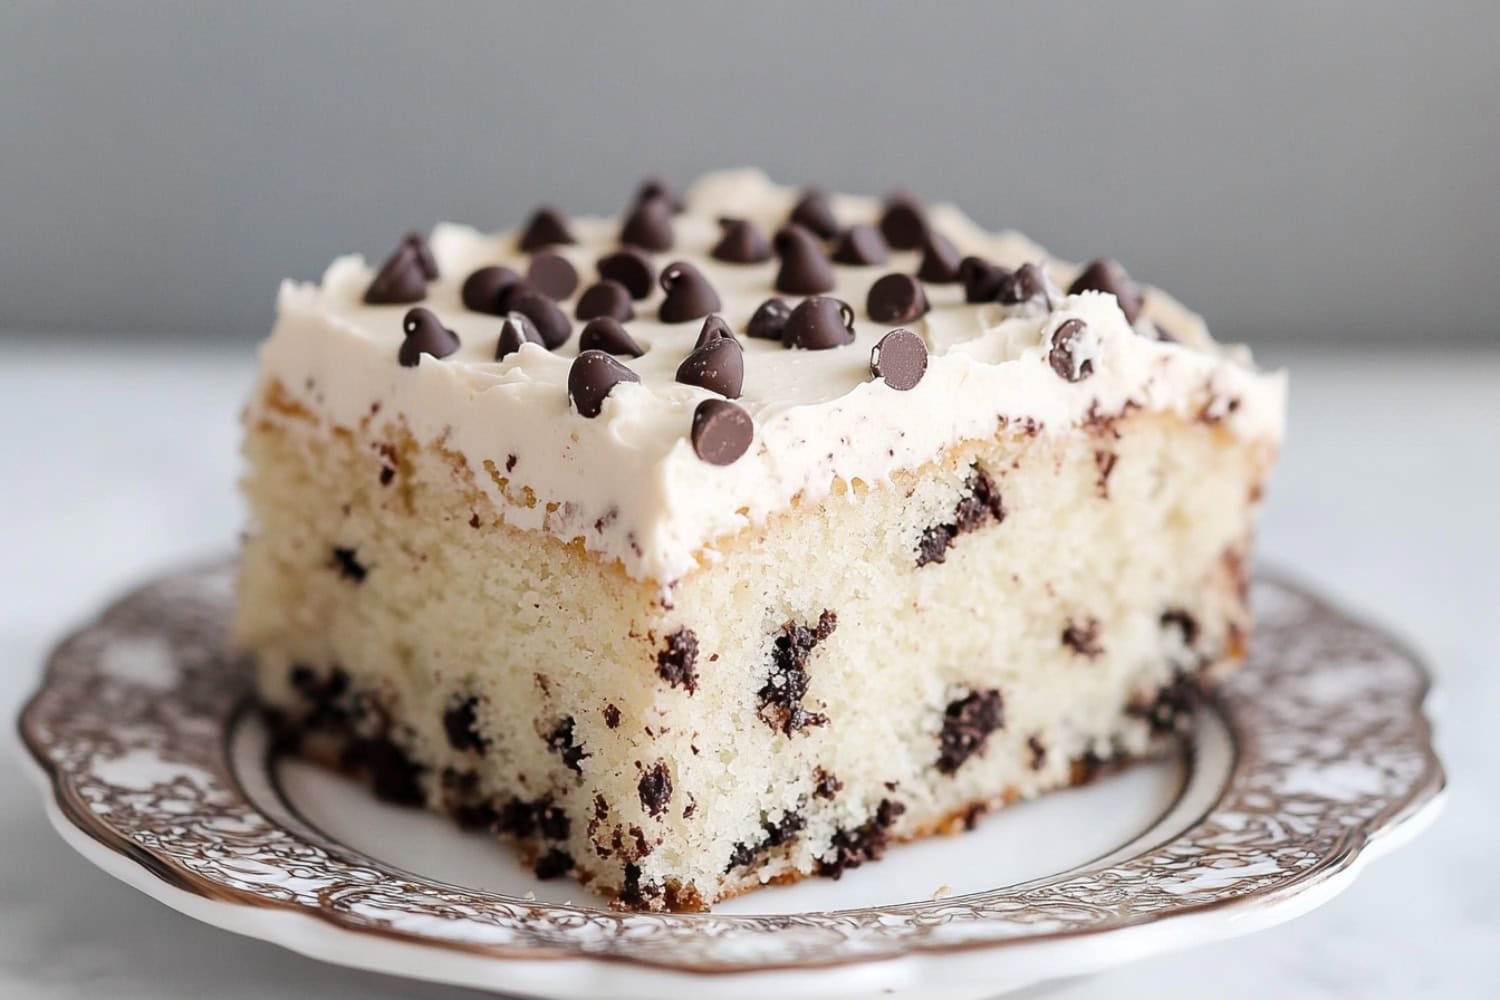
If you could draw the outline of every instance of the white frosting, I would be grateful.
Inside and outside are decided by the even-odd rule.
[[[716,557],[712,544],[791,505],[827,495],[835,478],[880,483],[896,471],[920,466],[961,440],[995,434],[999,419],[1035,421],[1045,433],[1066,432],[1092,411],[1112,415],[1128,405],[1192,417],[1209,410],[1229,432],[1241,438],[1279,440],[1284,420],[1285,378],[1256,372],[1243,348],[1221,349],[1208,338],[1201,319],[1156,289],[1146,291],[1145,316],[1167,328],[1181,343],[1159,342],[1145,321],[1140,334],[1128,325],[1113,296],[1091,292],[1067,297],[1051,315],[1010,315],[998,304],[965,305],[961,285],[927,285],[931,313],[911,325],[932,352],[927,372],[915,389],[897,392],[869,375],[871,348],[892,327],[870,321],[864,310],[868,285],[890,271],[915,272],[920,254],[894,252],[885,266],[835,266],[838,296],[856,309],[855,344],[824,351],[792,350],[741,335],[746,357],[742,405],[755,421],[751,450],[730,466],[713,466],[697,458],[688,439],[693,409],[714,393],[674,382],[675,370],[694,345],[702,321],[665,325],[655,319],[662,292],[638,303],[628,329],[647,353],[624,361],[642,381],[615,387],[597,418],[586,419],[569,408],[565,384],[580,330],[555,353],[529,344],[499,363],[492,360],[503,319],[463,308],[459,287],[481,265],[504,264],[524,275],[527,261],[512,234],[489,235],[443,223],[430,242],[441,273],[423,301],[463,341],[459,352],[406,369],[396,362],[406,305],[370,306],[361,301],[374,269],[357,255],[335,260],[319,284],[283,283],[278,300],[279,321],[261,352],[263,373],[329,425],[355,426],[379,403],[379,419],[400,418],[419,441],[458,451],[516,528],[545,531],[621,563],[629,575],[667,584]],[[709,258],[722,215],[753,219],[770,235],[787,217],[797,195],[750,169],[708,175],[688,193],[686,212],[673,218],[674,248],[655,257],[658,268],[678,259],[693,262],[720,294],[723,317],[741,334],[756,306],[772,295],[777,263],[734,265]],[[1064,289],[1077,271],[1015,233],[987,233],[950,205],[930,206],[928,219],[961,250],[1011,267],[1040,260]],[[594,261],[617,246],[619,219],[570,219],[578,244],[552,248],[574,263],[584,289],[597,278]],[[1091,376],[1067,382],[1047,362],[1051,331],[1070,317],[1087,322]],[[833,208],[842,225],[879,218],[878,200],[834,195]],[[529,487],[538,502],[529,507],[507,503],[484,470],[491,464],[507,479],[512,497]],[[571,317],[577,295],[562,306]]]

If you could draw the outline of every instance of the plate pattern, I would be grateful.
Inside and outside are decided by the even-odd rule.
[[[250,670],[226,656],[222,637],[232,599],[232,565],[223,563],[173,574],[130,594],[55,650],[41,688],[20,716],[21,737],[49,778],[58,807],[82,831],[176,886],[211,899],[259,907],[291,908],[349,929],[508,958],[595,957],[703,972],[827,965],[1100,932],[1305,891],[1350,866],[1361,850],[1440,794],[1444,779],[1421,707],[1429,682],[1421,664],[1395,640],[1348,618],[1293,584],[1263,577],[1252,587],[1259,628],[1249,662],[1222,688],[1211,707],[1227,720],[1236,746],[1231,774],[1216,802],[1185,831],[1125,859],[1113,858],[1032,882],[936,901],[852,910],[762,916],[626,914],[591,907],[547,904],[444,884],[392,868],[264,814],[241,788],[225,742],[234,717],[250,703]]]

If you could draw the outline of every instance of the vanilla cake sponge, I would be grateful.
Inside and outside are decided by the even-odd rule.
[[[1244,350],[1216,346],[1193,313],[1104,260],[1073,268],[1013,233],[986,233],[951,207],[794,191],[739,170],[703,178],[680,203],[664,185],[648,183],[620,218],[567,218],[543,208],[519,232],[491,235],[452,225],[407,238],[379,270],[344,257],[316,285],[286,284],[245,421],[249,520],[240,575],[235,642],[256,659],[261,697],[290,747],[366,776],[383,797],[439,809],[514,841],[541,877],[571,876],[630,909],[695,909],[769,882],[840,873],[881,856],[890,842],[970,826],[983,811],[1081,780],[1098,762],[1143,754],[1182,723],[1194,697],[1242,656],[1250,625],[1245,599],[1252,520],[1283,431],[1284,378],[1257,372]]]

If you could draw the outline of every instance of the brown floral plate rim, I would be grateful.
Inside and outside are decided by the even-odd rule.
[[[1446,782],[1423,707],[1431,685],[1425,666],[1401,641],[1342,612],[1284,575],[1260,575],[1252,587],[1259,625],[1249,660],[1207,709],[1220,715],[1232,736],[1233,760],[1220,795],[1176,836],[1141,853],[994,890],[926,902],[781,915],[627,914],[580,906],[560,906],[443,883],[385,865],[310,831],[292,831],[259,809],[240,786],[228,742],[232,722],[249,701],[248,679],[222,652],[233,563],[221,561],[165,575],[126,595],[54,649],[39,687],[18,715],[19,733],[64,823],[172,888],[207,901],[311,916],[339,930],[502,960],[592,960],[694,974],[820,969],[899,958],[995,950],[1088,937],[1195,915],[1275,905],[1309,893],[1356,866],[1364,852],[1438,807]],[[145,786],[113,780],[123,760],[163,779]],[[119,652],[140,645],[169,651],[170,674],[151,659]]]

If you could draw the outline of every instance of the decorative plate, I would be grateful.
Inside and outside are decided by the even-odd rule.
[[[249,672],[222,651],[232,569],[222,564],[168,576],[129,595],[60,646],[20,720],[21,737],[38,767],[54,824],[69,843],[105,870],[188,915],[329,961],[408,976],[543,997],[715,997],[913,995],[979,997],[1281,922],[1326,901],[1346,885],[1364,862],[1411,836],[1437,811],[1445,781],[1421,707],[1429,684],[1421,664],[1398,643],[1288,583],[1262,578],[1253,589],[1258,631],[1250,661],[1195,718],[1194,733],[1177,755],[986,817],[975,832],[902,846],[842,879],[768,888],[697,915],[613,913],[572,883],[537,882],[496,841],[460,832],[440,816],[386,806],[343,778],[274,756],[250,697]]]

